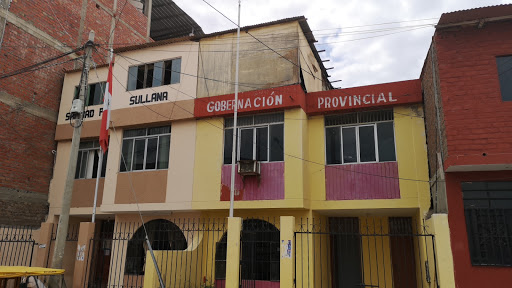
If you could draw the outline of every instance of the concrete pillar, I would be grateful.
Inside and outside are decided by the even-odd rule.
[[[435,246],[437,261],[438,283],[440,287],[455,287],[454,272],[453,256],[451,248],[450,233],[448,219],[448,214],[432,214],[429,224],[432,226],[435,237]]]
[[[76,255],[74,268],[73,281],[72,288],[81,288],[87,280],[88,275],[85,274],[90,269],[87,269],[87,265],[91,265],[88,260],[90,256],[91,252],[92,244],[90,240],[93,238],[95,229],[95,223],[89,222],[81,222],[80,224]]]
[[[295,223],[295,218],[292,216],[280,216],[280,235],[281,245],[280,250],[281,254],[280,263],[280,287],[294,287],[295,269],[294,271],[295,257],[294,237]]]
[[[226,267],[226,288],[239,288],[239,283],[240,249],[240,235],[242,227],[242,219],[238,217],[228,218],[227,250]]]
[[[39,237],[37,240],[38,246],[33,249],[37,249],[37,255],[32,266],[37,267],[46,267],[47,262],[48,260],[51,242],[52,231],[54,223],[42,223],[39,233]],[[50,264],[52,263],[47,263]]]

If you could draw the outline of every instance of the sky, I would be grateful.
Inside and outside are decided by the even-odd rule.
[[[241,26],[252,25],[297,16],[305,16],[318,42],[315,44],[318,50],[327,50],[319,54],[323,60],[329,60],[324,66],[335,68],[329,71],[331,81],[343,80],[332,84],[338,88],[344,88],[413,79],[418,79],[434,32],[434,27],[442,13],[487,6],[509,4],[503,0],[315,0],[241,0]],[[235,28],[236,26],[201,0],[174,0],[174,2],[195,20],[206,34]],[[238,0],[205,0],[235,22],[238,14]]]

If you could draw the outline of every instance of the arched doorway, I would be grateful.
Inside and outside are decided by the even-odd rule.
[[[153,250],[185,250],[187,247],[187,241],[185,236],[178,226],[168,220],[160,219],[156,219],[145,223],[145,227],[148,234],[148,238],[151,244]],[[146,242],[146,237],[144,227],[140,226],[128,242],[126,256],[125,271],[125,275],[144,275],[144,271],[146,260],[146,253],[148,249]]]
[[[269,222],[258,219],[244,219],[241,234],[241,256],[240,271],[241,287],[253,288],[266,287],[279,287],[280,273],[280,232],[274,225]],[[217,244],[215,257],[216,261],[215,279],[219,286],[223,287],[221,284],[225,278],[225,266],[227,247],[227,231]]]

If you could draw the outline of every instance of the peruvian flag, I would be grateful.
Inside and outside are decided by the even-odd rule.
[[[107,81],[105,89],[104,102],[102,116],[102,120],[101,125],[99,142],[102,149],[104,153],[108,150],[108,134],[110,119],[110,114],[111,108],[110,106],[112,98],[112,77],[113,79],[112,71],[114,59],[113,58],[109,65],[109,69]]]

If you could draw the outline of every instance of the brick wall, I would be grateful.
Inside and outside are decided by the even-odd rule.
[[[47,212],[47,197],[41,198],[39,193],[47,194],[52,175],[54,156],[51,151],[55,149],[54,133],[56,123],[50,119],[57,116],[64,72],[83,65],[74,61],[0,80],[0,188],[5,192],[0,194],[0,207],[8,207],[0,210],[0,224],[22,224],[36,226],[43,220]],[[83,44],[87,40],[90,29],[95,31],[95,40],[100,46],[94,56],[94,61],[98,64],[105,63],[106,50],[110,35],[112,16],[121,15],[114,32],[113,39],[114,47],[145,43],[147,18],[134,7],[125,0],[119,0],[115,13],[112,8],[113,1],[99,0],[86,0],[85,11],[82,6],[82,0],[40,1],[14,1],[11,5],[8,13],[17,20],[7,22],[0,52],[0,75],[20,69],[63,53],[59,48],[76,47]],[[50,38],[30,33],[31,28],[38,29],[48,34]],[[49,117],[42,117],[33,113],[34,107]],[[21,211],[34,211],[33,215],[24,218]],[[68,56],[51,63],[57,63],[73,59]],[[49,39],[60,44],[56,47],[47,43]]]
[[[445,163],[445,168],[455,165],[468,165],[512,163],[512,126],[510,122],[512,115],[512,101],[506,102],[502,101],[495,57],[512,54],[512,22],[501,22],[487,23],[480,29],[474,26],[461,28],[455,28],[436,31],[434,38],[437,56],[440,80],[440,86],[446,130],[448,157]]]
[[[441,153],[443,156],[443,160],[445,160],[447,155],[447,147],[444,123],[443,105],[442,104],[439,87],[440,87],[438,64],[436,54],[435,43],[432,43],[427,55],[421,76],[425,115],[425,124],[427,143],[429,166],[429,174],[430,178],[434,177],[438,168],[438,158],[437,153]],[[439,129],[441,132],[441,137],[438,133]],[[436,92],[438,96],[436,102]],[[440,122],[438,125],[438,117]]]

